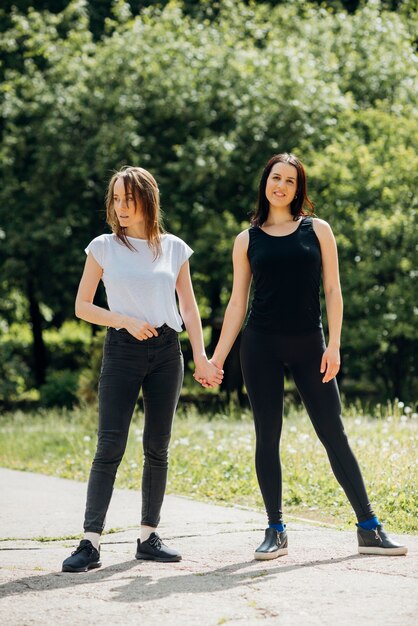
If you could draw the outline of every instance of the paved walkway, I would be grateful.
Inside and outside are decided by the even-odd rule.
[[[67,538],[79,532],[85,497],[86,486],[76,482],[33,474],[0,469],[0,624],[8,626],[91,624],[153,626],[164,623],[168,626],[328,626],[416,626],[418,617],[418,536],[402,536],[410,549],[407,557],[378,557],[358,555],[355,532],[343,532],[310,524],[288,523],[289,555],[269,562],[257,562],[252,559],[253,551],[263,537],[264,515],[242,509],[222,507],[173,496],[166,496],[160,533],[171,544],[181,550],[184,561],[174,564],[159,564],[134,560],[140,497],[137,491],[115,490],[106,526],[116,531],[104,536],[102,544],[102,568],[81,574],[60,573],[61,563],[79,541]]]

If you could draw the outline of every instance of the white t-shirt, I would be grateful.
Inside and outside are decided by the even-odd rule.
[[[86,254],[91,253],[103,270],[102,280],[105,287],[109,309],[114,312],[144,320],[155,327],[160,327],[165,323],[179,333],[182,329],[182,320],[178,311],[175,293],[175,286],[181,266],[194,252],[184,241],[174,235],[166,234],[161,236],[162,254],[154,260],[154,252],[148,245],[148,241],[130,237],[126,238],[135,247],[135,252],[119,241],[114,234],[103,234],[91,241],[85,249]]]

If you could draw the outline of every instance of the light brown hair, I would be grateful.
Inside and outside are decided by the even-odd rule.
[[[151,173],[141,167],[126,166],[115,172],[109,182],[106,197],[106,220],[119,241],[132,250],[136,250],[125,234],[126,228],[121,226],[117,217],[114,207],[113,197],[114,193],[114,186],[117,180],[122,178],[125,190],[125,194],[131,193],[134,200],[135,210],[141,210],[144,216],[145,232],[149,247],[153,250],[156,258],[161,254],[161,236],[164,232],[162,223],[158,185]]]

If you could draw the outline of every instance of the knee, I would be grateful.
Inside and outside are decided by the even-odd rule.
[[[337,449],[341,451],[347,449],[349,446],[348,438],[346,434],[342,425],[341,424],[341,428],[337,428],[330,430],[326,432],[317,432],[318,436],[325,449],[329,452]]]
[[[168,448],[170,439],[170,435],[163,436],[157,436],[148,438],[144,438],[144,460],[155,466],[167,467],[168,463]]]
[[[127,438],[124,432],[118,431],[108,431],[99,433],[97,449],[95,454],[94,463],[119,464],[125,452]]]
[[[256,447],[267,451],[272,450],[278,451],[281,436],[281,430],[273,429],[266,430],[260,429],[256,435]]]

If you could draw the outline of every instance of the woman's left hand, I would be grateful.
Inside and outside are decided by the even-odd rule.
[[[202,359],[195,363],[196,367],[195,371],[193,375],[196,381],[200,383],[203,387],[208,388],[216,387],[218,385],[222,382],[224,372],[206,358]]]
[[[340,368],[340,352],[338,348],[330,346],[328,346],[323,354],[320,368],[320,372],[325,374],[322,380],[323,383],[326,383],[332,380],[337,374]]]

